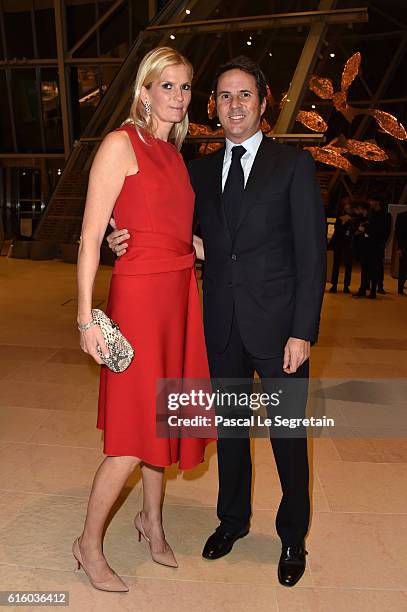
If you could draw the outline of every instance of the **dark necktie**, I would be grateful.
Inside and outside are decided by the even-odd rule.
[[[227,178],[225,184],[223,194],[223,200],[226,217],[232,236],[234,235],[239,217],[239,214],[244,193],[244,175],[242,166],[240,161],[246,150],[242,145],[232,147],[232,159]]]

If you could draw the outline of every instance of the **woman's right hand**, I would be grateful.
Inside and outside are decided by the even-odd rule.
[[[102,332],[99,325],[94,325],[87,330],[80,332],[80,345],[83,351],[88,354],[100,365],[104,363],[99,354],[97,350],[98,345],[101,349],[103,354],[107,359],[109,356],[109,352],[106,346]]]

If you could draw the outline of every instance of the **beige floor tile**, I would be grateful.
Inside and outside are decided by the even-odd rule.
[[[332,439],[352,437],[356,439],[378,437],[392,438],[407,435],[407,422],[405,416],[405,405],[401,403],[386,404],[382,403],[369,403],[369,401],[344,401],[337,399],[329,399],[329,392],[326,392],[327,397],[318,399],[322,408],[313,415],[317,417],[324,415],[328,418],[334,418],[334,426],[330,428],[317,428],[315,433],[323,437],[332,436]]]
[[[405,464],[389,463],[368,463],[341,461],[343,462],[335,462],[328,461],[317,465],[317,473],[328,500],[331,510],[335,512],[403,513],[407,513],[406,497],[407,483],[407,472]]]
[[[5,378],[11,380],[21,382],[54,383],[74,385],[79,385],[83,384],[92,385],[98,385],[99,377],[99,367],[91,365],[85,362],[83,365],[77,365],[58,363],[49,360],[47,363],[40,363],[23,364],[17,369],[12,370]]]
[[[79,346],[71,349],[67,348],[57,350],[47,361],[47,364],[51,363],[60,364],[82,365],[94,366],[94,361],[91,357],[80,350]]]
[[[342,458],[336,446],[336,438],[327,438],[329,437],[319,438],[314,437],[309,439],[308,445],[309,449],[309,453],[310,459],[312,459],[315,465],[320,463],[318,462],[342,460]]]
[[[390,462],[407,463],[407,438],[374,438],[370,440],[375,450],[375,456],[379,458],[378,460],[382,462]]]
[[[334,438],[333,442],[341,459],[345,461],[358,461],[378,463],[407,463],[407,438],[402,438]]]
[[[76,407],[78,411],[90,411],[96,415],[97,414],[99,389],[98,385],[93,384],[89,386],[87,391],[83,393],[81,401],[77,405]]]
[[[87,497],[95,473],[104,456],[100,450],[81,448],[30,444],[10,443],[0,448],[0,489],[19,491],[50,493],[80,497]]]
[[[380,462],[381,458],[379,457],[375,448],[369,438],[335,438],[333,441],[338,453],[343,461],[352,462],[358,461],[361,462]]]
[[[81,411],[47,411],[48,416],[35,431],[26,441],[37,444],[48,444],[62,446],[81,447],[103,449],[102,431],[96,428],[96,413]]]
[[[308,560],[315,587],[326,587],[370,589],[382,589],[405,590],[407,570],[407,554],[403,535],[407,528],[407,515],[393,514],[394,515],[359,513],[336,513],[331,512],[315,514],[313,525],[307,540]]]
[[[14,372],[19,370],[20,368],[30,364],[30,362],[13,359],[9,359],[6,357],[0,357],[0,380],[4,379]]]
[[[0,563],[4,563],[26,567],[70,571],[75,565],[71,550],[74,539],[81,533],[86,513],[87,499],[60,495],[37,494],[0,491],[0,507],[7,510],[0,522]],[[124,489],[121,497],[115,506],[105,540],[105,555],[110,559],[112,552],[118,554],[117,566],[123,565],[122,559],[130,558],[126,566],[133,571],[128,575],[134,575],[136,543],[135,532],[132,521],[140,506],[140,486],[134,486]],[[111,545],[113,531],[114,546]]]
[[[275,591],[280,612],[385,612],[401,612],[407,608],[407,592],[399,591],[364,589],[366,590],[335,588],[316,588],[312,589],[304,588],[287,589],[280,587]]]
[[[44,347],[33,345],[25,346],[27,345],[17,345],[4,343],[0,344],[0,366],[2,367],[10,362],[18,362],[16,363],[27,362],[42,363],[54,355],[57,349],[50,347]],[[9,324],[12,329],[14,327]]]
[[[124,577],[130,588],[129,593],[107,593],[95,590],[90,586],[83,572],[63,571],[50,571],[38,569],[21,568],[1,565],[2,580],[0,584],[10,585],[13,589],[40,590],[69,590],[69,610],[73,612],[119,612],[123,611],[138,612],[176,612],[187,609],[196,612],[205,612],[209,609],[215,612],[245,612],[252,610],[259,612],[278,612],[275,589],[266,585],[257,585],[255,590],[248,588],[247,584],[236,584],[212,583],[171,579],[134,578]]]
[[[32,435],[40,426],[49,415],[49,411],[38,409],[28,409],[17,407],[0,406],[0,439],[4,441],[13,442],[27,442]]]
[[[1,401],[3,405],[54,410],[71,410],[76,408],[83,404],[84,399],[89,393],[89,389],[93,389],[94,384],[85,385],[67,384],[63,384],[48,382],[33,382],[6,380],[1,381]]]

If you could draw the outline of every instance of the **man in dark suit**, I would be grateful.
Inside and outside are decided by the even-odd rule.
[[[307,380],[310,346],[317,340],[321,306],[325,286],[326,250],[325,216],[313,159],[308,152],[278,143],[263,136],[259,125],[266,106],[266,80],[258,65],[244,57],[238,57],[219,69],[214,84],[218,117],[225,131],[226,143],[219,151],[191,162],[189,168],[191,180],[196,196],[196,210],[202,233],[202,244],[194,242],[198,255],[204,249],[205,266],[203,285],[205,335],[212,379],[252,379],[256,370],[267,386],[269,380],[293,377]],[[306,436],[289,438],[271,437],[272,444],[283,493],[276,521],[277,531],[283,544],[278,571],[279,581],[287,587],[296,584],[305,570],[305,538],[309,524],[310,505],[308,488],[309,478]],[[249,436],[237,437],[220,437],[218,441],[219,490],[217,512],[220,524],[205,545],[202,556],[213,560],[228,554],[237,540],[249,532],[252,469]],[[124,238],[116,231],[110,240],[112,248],[119,253],[117,246]],[[305,401],[297,413],[305,414]]]
[[[406,211],[398,214],[396,218],[395,228],[395,232],[397,240],[397,252],[399,256],[398,290],[398,295],[406,295],[404,292],[404,285],[407,278],[407,209]]]

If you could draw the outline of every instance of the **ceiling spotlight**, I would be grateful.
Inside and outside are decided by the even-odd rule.
[[[269,56],[272,57],[272,52],[269,52]]]
[[[253,45],[252,44],[252,43],[249,39],[246,44],[249,46]]]
[[[171,40],[175,40],[175,35],[173,34],[171,34],[170,37]]]
[[[189,15],[191,14],[191,10],[187,9],[186,8],[185,12],[188,16]]]
[[[334,58],[335,57],[335,53],[332,52],[329,54],[331,58]]]
[[[315,103],[314,105],[313,103],[311,106],[312,109],[315,109],[316,107]]]
[[[221,124],[219,123],[217,123],[217,127],[221,127]]]
[[[249,36],[249,40],[252,40],[252,36]]]

